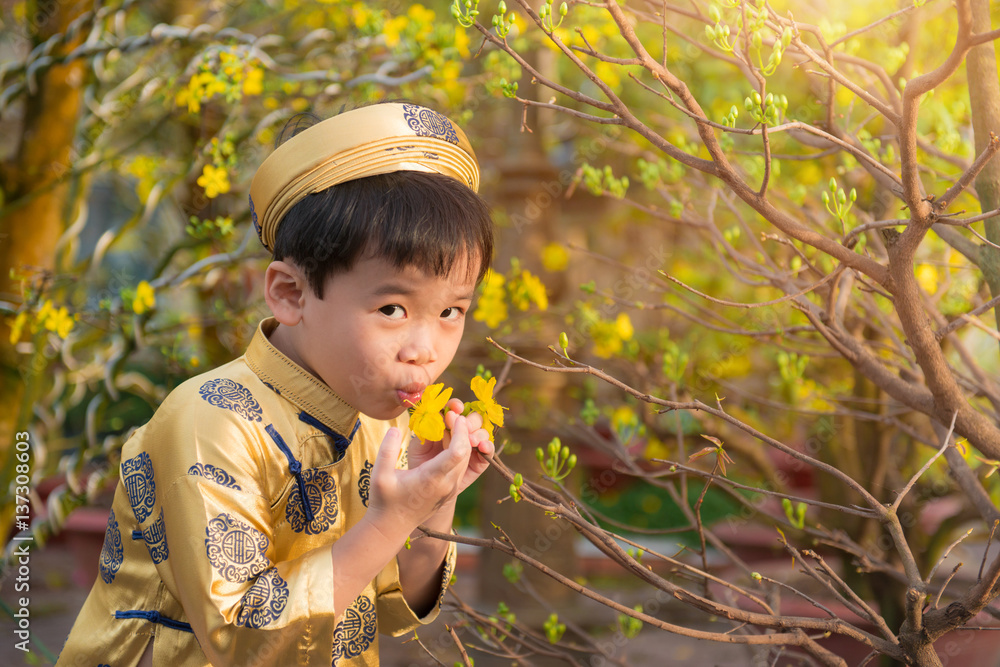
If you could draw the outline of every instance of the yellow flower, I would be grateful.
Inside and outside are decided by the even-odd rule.
[[[457,25],[455,27],[455,32],[454,45],[460,56],[465,59],[469,58],[471,54],[469,47],[470,39],[465,29]]]
[[[505,299],[506,291],[504,287],[505,280],[503,276],[493,271],[489,270],[483,282],[483,291],[472,317],[477,321],[484,321],[488,327],[495,328],[509,316]]]
[[[155,306],[155,292],[151,285],[146,281],[141,281],[136,289],[136,295],[132,307],[134,312],[140,315]]]
[[[24,326],[27,321],[27,311],[22,311],[16,316],[12,325],[11,324],[10,339],[11,346],[15,344],[20,340]]]
[[[216,167],[211,164],[206,164],[201,175],[197,180],[197,184],[204,188],[206,196],[211,199],[230,190],[230,184],[227,171],[223,168]]]
[[[624,340],[630,340],[635,332],[629,316],[625,313],[620,313],[615,322],[615,329],[617,334]]]
[[[260,95],[263,91],[263,70],[259,67],[252,67],[249,71],[242,85],[242,91],[244,95]]]
[[[915,275],[920,287],[925,290],[928,294],[935,294],[938,288],[938,273],[935,267],[927,264],[922,264],[917,269]]]
[[[512,280],[510,302],[521,310],[527,310],[531,303],[535,303],[540,310],[547,310],[548,302],[545,287],[539,278],[528,271],[523,269],[520,279],[515,282]]]
[[[563,245],[554,242],[546,245],[542,252],[542,264],[546,271],[553,272],[558,272],[563,271],[567,268],[569,260],[569,253]]]
[[[445,425],[443,416],[441,413],[452,394],[452,388],[444,389],[443,383],[427,386],[418,403],[413,408],[410,415],[409,426],[411,432],[419,438],[422,443],[428,440],[437,442],[443,438]]]
[[[66,307],[62,306],[57,311],[53,308],[47,309],[43,324],[46,330],[57,333],[60,338],[65,339],[73,329],[74,318],[70,316]],[[41,316],[38,321],[42,321]]]
[[[401,39],[401,35],[409,23],[407,17],[399,16],[401,17],[395,17],[387,21],[384,26],[382,31],[385,39],[386,46],[393,48],[398,45]]]
[[[474,376],[471,381],[471,389],[479,400],[469,403],[467,407],[481,415],[483,419],[483,428],[487,430],[492,443],[494,432],[494,425],[501,427],[505,424],[503,411],[505,408],[498,403],[493,396],[496,383],[496,377],[491,378],[488,382],[479,376]]]

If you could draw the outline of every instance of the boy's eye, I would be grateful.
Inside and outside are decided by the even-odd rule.
[[[452,321],[460,319],[464,313],[463,309],[456,307],[450,307],[441,312],[441,318],[447,320],[452,320]]]
[[[405,309],[402,306],[395,304],[379,307],[379,312],[393,319],[401,319],[405,317],[406,313]]]

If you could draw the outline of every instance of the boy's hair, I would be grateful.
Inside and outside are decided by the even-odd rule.
[[[483,279],[492,259],[494,239],[490,209],[478,194],[451,176],[413,171],[398,171],[344,182],[307,196],[290,208],[282,220],[275,237],[273,259],[292,261],[304,271],[314,293],[322,299],[325,280],[339,273],[349,271],[360,258],[369,257],[385,259],[397,268],[412,266],[436,276],[448,275],[459,258],[468,258],[470,273],[478,268],[476,283]],[[284,141],[313,124],[299,116],[289,121],[278,140]]]

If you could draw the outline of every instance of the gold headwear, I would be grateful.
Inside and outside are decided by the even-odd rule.
[[[479,172],[475,154],[463,131],[444,116],[431,109],[412,104],[386,103],[355,109],[321,122],[296,135],[278,147],[261,165],[254,176],[250,190],[250,212],[260,240],[268,250],[273,250],[278,225],[291,207],[309,195],[343,182],[369,176],[407,170],[448,175],[478,192]]]

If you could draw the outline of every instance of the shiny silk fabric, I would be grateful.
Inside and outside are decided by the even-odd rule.
[[[406,433],[406,415],[385,423],[359,414],[322,383],[276,350],[265,337],[275,326],[274,320],[264,320],[243,357],[182,384],[169,395],[150,420],[124,444],[120,474],[95,583],[56,665],[129,667],[137,663],[151,641],[154,666],[179,667],[273,665],[378,665],[378,632],[397,636],[437,617],[439,606],[419,619],[402,597],[397,562],[393,559],[336,623],[330,545],[362,517],[367,508],[371,468],[384,434],[393,425]],[[447,553],[441,596],[454,570],[455,543]],[[398,466],[405,467],[405,449]]]

